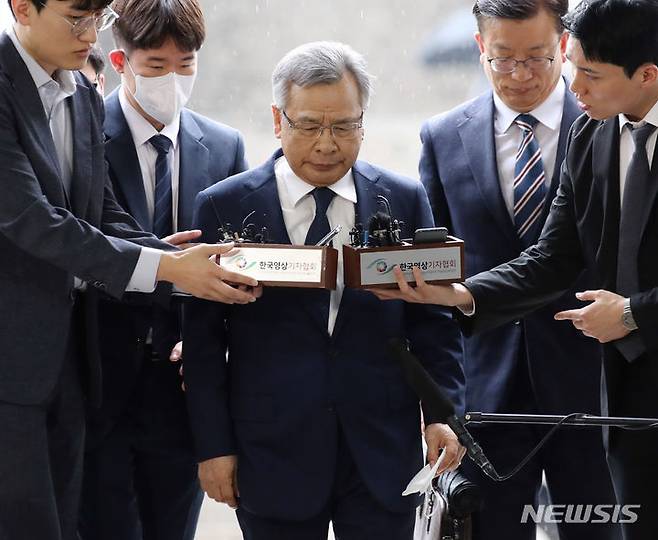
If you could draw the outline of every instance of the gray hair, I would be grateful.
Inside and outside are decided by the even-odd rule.
[[[360,96],[360,107],[364,110],[368,107],[372,90],[373,76],[368,73],[365,58],[345,43],[321,41],[304,44],[288,52],[279,62],[275,68],[272,77],[272,85],[274,104],[278,109],[284,109],[287,104],[290,86],[294,84],[304,88],[320,84],[329,84],[339,82],[346,72],[350,72],[356,80]]]

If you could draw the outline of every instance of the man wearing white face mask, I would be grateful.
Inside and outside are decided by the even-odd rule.
[[[84,540],[139,540],[153,538],[160,540],[192,540],[202,500],[177,361],[181,359],[179,308],[164,295],[155,295],[151,302],[138,304],[104,302],[100,314],[100,337],[103,367],[103,406],[89,418],[83,497],[80,518],[80,534]],[[106,157],[117,200],[143,227],[161,237],[191,227],[193,203],[198,192],[222,179],[247,169],[241,135],[233,129],[212,121],[184,108],[192,93],[197,71],[197,53],[205,38],[204,20],[197,0],[118,0],[112,5],[120,16],[113,31],[117,49],[109,54],[112,65],[121,76],[121,86],[107,98],[104,128],[106,139]]]

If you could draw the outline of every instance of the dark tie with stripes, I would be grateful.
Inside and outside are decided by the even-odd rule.
[[[535,243],[541,230],[540,220],[544,207],[544,203],[546,196],[545,174],[539,145],[535,137],[534,129],[539,120],[528,114],[521,114],[515,120],[515,124],[521,129],[522,135],[521,142],[516,155],[514,185],[514,224],[522,245],[524,249]]]
[[[169,164],[168,155],[172,147],[172,143],[170,139],[163,135],[155,135],[149,141],[152,146],[157,150],[157,157],[155,169],[155,199],[153,221],[153,233],[160,238],[167,236],[173,233],[172,201],[172,175],[171,168]]]
[[[163,135],[155,135],[148,141],[157,150],[157,156],[155,170],[155,189],[153,223],[153,233],[161,239],[173,233],[172,198],[172,173],[168,158],[172,145],[171,140]],[[152,343],[154,351],[157,352],[160,360],[168,360],[171,349],[177,340],[178,324],[175,314],[155,306],[153,311],[152,330]]]

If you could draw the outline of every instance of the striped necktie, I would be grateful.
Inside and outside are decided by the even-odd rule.
[[[539,146],[533,131],[539,120],[528,114],[521,114],[515,120],[515,124],[521,129],[522,137],[520,145],[516,155],[514,185],[514,222],[517,233],[524,249],[535,243],[541,230],[541,218],[547,191],[545,183],[545,174]]]
[[[172,197],[172,174],[168,156],[172,146],[171,140],[163,135],[155,135],[149,141],[157,152],[157,156],[155,170],[155,188],[153,224],[153,233],[160,238],[173,234]]]

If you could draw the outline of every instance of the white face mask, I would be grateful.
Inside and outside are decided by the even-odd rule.
[[[157,77],[146,77],[136,74],[126,56],[126,62],[133,74],[135,81],[135,91],[133,96],[138,104],[146,113],[159,122],[165,125],[172,123],[189,100],[191,95],[196,77],[196,73],[192,75],[183,75],[173,72]]]

